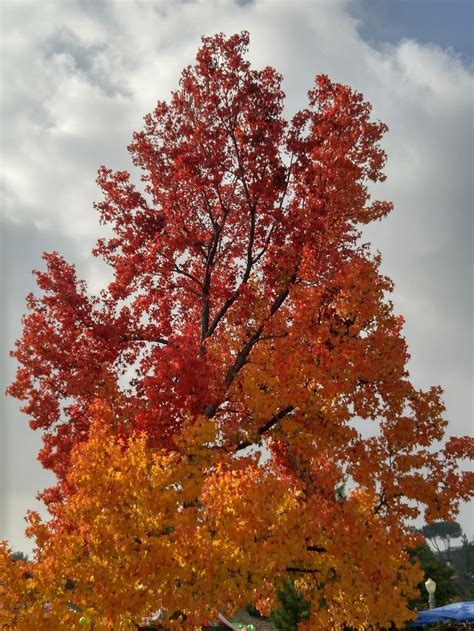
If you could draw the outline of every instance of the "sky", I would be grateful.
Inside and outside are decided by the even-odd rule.
[[[1,393],[14,377],[15,363],[7,354],[20,334],[26,294],[35,289],[31,270],[42,266],[41,252],[57,250],[74,263],[94,293],[107,282],[107,270],[89,254],[101,230],[92,203],[100,198],[95,182],[98,165],[134,171],[126,149],[133,131],[141,129],[144,115],[176,87],[182,67],[193,62],[202,35],[250,31],[250,59],[256,67],[271,65],[283,74],[287,116],[306,105],[306,91],[311,88],[316,74],[322,73],[359,91],[373,104],[374,114],[391,128],[383,143],[389,159],[386,171],[388,178],[374,193],[396,204],[391,217],[367,229],[364,235],[383,256],[383,272],[395,281],[394,305],[406,320],[405,333],[411,353],[409,371],[415,386],[443,385],[450,435],[472,434],[473,414],[473,107],[473,2],[461,0],[254,0],[63,0],[52,1],[3,0],[1,4],[1,182],[2,196],[0,274],[2,305],[0,327]],[[24,515],[29,508],[42,511],[35,493],[53,483],[53,476],[36,462],[41,436],[29,429],[16,401],[2,397],[0,414],[0,539],[7,538],[14,549],[30,552],[32,544],[24,539]],[[463,505],[459,520],[469,538],[474,536],[473,506]]]

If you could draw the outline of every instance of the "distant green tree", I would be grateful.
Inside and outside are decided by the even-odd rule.
[[[453,581],[454,571],[440,555],[434,553],[426,543],[412,550],[410,554],[413,560],[419,563],[424,573],[424,577],[418,586],[419,594],[418,598],[410,602],[410,608],[420,610],[428,608],[428,595],[424,583],[429,577],[436,582],[436,591],[435,596],[437,605],[441,606],[460,598],[460,593]]]
[[[451,555],[451,563],[455,572],[455,581],[463,600],[474,600],[474,541],[469,542],[465,534],[462,539],[462,546],[452,550]]]
[[[445,552],[447,552],[449,558],[451,540],[462,537],[462,529],[459,523],[455,522],[439,521],[423,526],[422,531],[425,537],[435,548],[438,552],[442,552],[439,541],[443,543]]]
[[[278,592],[278,598],[282,606],[272,611],[270,618],[273,623],[279,631],[297,631],[299,621],[310,618],[310,603],[306,601],[302,593],[295,588],[293,580],[285,579],[283,587]]]
[[[13,561],[18,562],[16,561],[28,562],[28,555],[20,551],[17,551],[12,553],[11,557]]]

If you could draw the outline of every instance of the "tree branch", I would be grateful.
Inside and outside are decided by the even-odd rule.
[[[179,274],[184,276],[192,281],[202,288],[202,284],[201,281],[191,274],[180,268],[179,268],[177,264],[174,265],[173,271]]]
[[[138,335],[124,336],[122,337],[121,341],[127,343],[143,342],[156,343],[166,345],[170,342],[165,338],[159,337],[147,337],[136,334]]]
[[[238,373],[245,364],[252,349],[259,340],[264,328],[263,322],[258,329],[254,332],[238,354],[233,364],[228,370],[223,383],[227,390]],[[270,310],[270,317],[275,314],[289,295],[290,285],[296,280],[296,274],[293,274],[285,288],[277,297],[273,303]],[[212,418],[215,414],[220,406],[220,401],[213,404],[206,406],[204,413],[208,418]]]
[[[280,421],[291,413],[295,408],[290,405],[280,410],[277,414],[273,415],[271,419],[257,430],[258,437],[261,437],[273,427]],[[238,451],[255,444],[255,441],[245,441],[238,444],[235,451]]]
[[[327,552],[326,548],[320,546],[310,545],[305,548],[308,550],[308,551],[322,553]]]
[[[316,569],[303,568],[291,567],[287,567],[284,569],[288,572],[311,574],[321,573],[320,572],[320,570]]]
[[[241,286],[248,280],[254,262],[252,256],[255,233],[255,224],[256,206],[257,202],[252,201],[245,177],[244,170],[241,161],[237,143],[234,132],[230,130],[228,131],[234,147],[240,178],[242,184],[249,209],[250,215],[250,219],[249,240],[247,246],[247,262],[244,274],[238,288],[235,291],[225,302],[214,318],[210,326],[208,321],[209,317],[209,310],[208,305],[206,316],[207,324],[206,329],[202,328],[202,333],[201,337],[202,341],[211,335],[215,330],[225,314],[239,296]],[[222,207],[222,200],[219,191],[219,199]]]
[[[218,245],[220,235],[225,218],[224,216],[222,224],[218,224],[214,230],[211,241],[208,247],[208,251],[204,273],[204,279],[201,285],[202,289],[201,335],[201,341],[203,341],[209,335],[207,335],[209,327],[209,292],[211,281],[211,271]]]
[[[278,210],[281,210],[283,206],[283,203],[287,194],[292,171],[294,154],[292,153],[285,183],[280,202],[278,206]],[[275,227],[275,222],[269,230],[263,246],[260,251],[253,260],[253,264],[257,263],[267,251],[270,242],[271,236]]]
[[[255,261],[252,257],[253,246],[255,237],[255,223],[256,203],[250,207],[250,220],[249,239],[247,247],[247,262],[242,279],[238,287],[227,300],[215,316],[211,324],[208,328],[205,337],[209,337],[211,336],[226,313],[239,296],[242,285],[248,281],[253,265]]]
[[[210,337],[213,333],[217,327],[219,323],[227,311],[237,299],[239,295],[240,291],[240,285],[239,288],[229,297],[221,308],[217,313],[214,318],[210,326],[208,327],[206,337]]]

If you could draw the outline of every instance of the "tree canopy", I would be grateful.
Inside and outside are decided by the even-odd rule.
[[[440,551],[438,540],[439,539],[443,542],[445,550],[449,552],[451,540],[462,537],[462,529],[459,523],[452,521],[437,521],[426,525],[422,529],[423,534],[438,551]]]
[[[44,431],[40,461],[57,474],[58,484],[42,494],[52,517],[46,524],[31,512],[29,531],[37,545],[25,579],[5,548],[0,597],[9,589],[8,607],[0,612],[15,629],[77,624],[73,602],[94,629],[128,629],[152,611],[162,608],[168,628],[197,625],[252,602],[267,616],[287,578],[311,605],[310,615],[297,628],[317,630],[400,625],[411,615],[407,605],[422,574],[407,552],[418,541],[408,524],[422,512],[427,521],[453,519],[460,501],[472,495],[472,474],[460,472],[458,462],[474,453],[468,437],[445,439],[446,425],[440,387],[418,390],[409,380],[403,322],[389,300],[392,282],[380,273],[380,256],[361,243],[361,226],[386,216],[392,204],[371,199],[367,185],[384,179],[385,154],[379,143],[387,127],[371,118],[371,108],[359,93],[320,74],[309,92],[308,105],[287,122],[283,116],[282,77],[273,69],[253,70],[246,58],[249,35],[204,37],[194,65],[186,68],[169,102],[159,102],[129,146],[134,164],[142,169],[143,185],[132,183],[129,172],[99,168],[98,182],[104,196],[96,205],[101,223],[110,225],[114,236],[99,241],[94,253],[112,268],[114,279],[98,296],[91,296],[72,265],[55,252],[45,254],[46,271],[36,271],[40,295],[29,295],[23,333],[14,353],[20,367],[9,393],[23,401],[32,428]]]

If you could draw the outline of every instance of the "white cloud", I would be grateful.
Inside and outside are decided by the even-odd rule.
[[[387,182],[377,188],[377,194],[396,203],[393,216],[366,231],[384,257],[384,270],[397,282],[396,305],[406,318],[408,340],[412,353],[411,369],[416,382],[424,386],[437,382],[445,385],[452,434],[472,432],[472,146],[472,113],[473,75],[452,51],[407,40],[375,49],[361,38],[348,2],[290,2],[263,0],[244,5],[222,0],[189,2],[116,0],[100,2],[78,0],[65,2],[5,2],[3,6],[3,51],[3,179],[6,221],[29,224],[60,232],[76,250],[83,272],[99,285],[98,269],[86,256],[96,237],[98,226],[91,202],[99,196],[94,182],[97,165],[104,163],[113,168],[132,168],[126,150],[133,131],[141,127],[143,116],[176,87],[181,67],[192,62],[202,34],[250,30],[252,60],[258,67],[269,63],[283,73],[289,115],[302,106],[315,74],[322,72],[359,90],[374,104],[374,114],[391,126],[384,144],[389,156]]]

